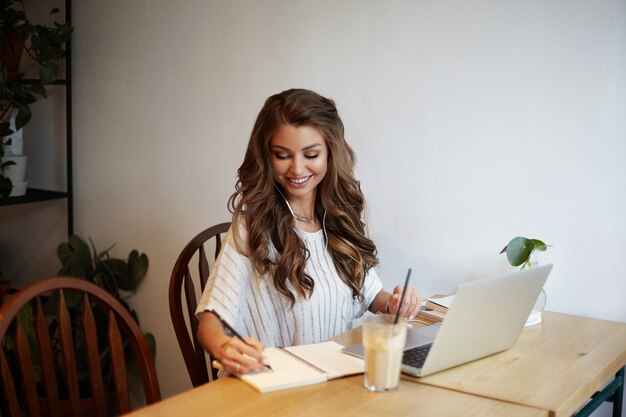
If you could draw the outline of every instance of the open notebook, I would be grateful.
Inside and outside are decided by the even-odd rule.
[[[273,371],[268,370],[259,372],[251,372],[238,377],[262,393],[319,383],[332,379],[364,372],[364,360],[342,353],[343,346],[333,341],[319,343],[287,347],[271,347],[265,349],[265,354]]]

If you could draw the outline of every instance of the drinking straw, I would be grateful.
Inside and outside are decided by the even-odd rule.
[[[402,307],[408,285],[408,284],[412,270],[410,267],[408,270],[402,294],[398,308],[396,314],[394,322],[394,324],[397,324],[399,319],[399,315]]]

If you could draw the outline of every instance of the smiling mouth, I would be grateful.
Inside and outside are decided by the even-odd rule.
[[[305,177],[297,178],[288,178],[288,181],[291,183],[298,185],[306,183],[312,176],[313,175]]]

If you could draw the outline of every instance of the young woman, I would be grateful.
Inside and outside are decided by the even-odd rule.
[[[391,294],[384,290],[374,268],[378,263],[375,244],[366,236],[363,218],[364,198],[354,174],[355,154],[344,138],[344,127],[333,101],[308,90],[292,89],[272,96],[267,99],[256,120],[242,165],[239,169],[236,190],[229,200],[229,209],[233,214],[232,225],[200,301],[197,312],[200,322],[198,337],[206,350],[221,363],[226,372],[241,373],[262,369],[266,363],[262,353],[264,346],[287,346],[320,342],[351,329],[352,321],[367,312],[396,313],[402,289],[398,285]],[[401,314],[411,320],[419,311],[419,294],[411,287],[406,294]],[[215,311],[240,334],[246,336],[247,344],[227,334],[218,318],[208,310]]]

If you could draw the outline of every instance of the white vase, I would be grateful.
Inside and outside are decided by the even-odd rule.
[[[540,319],[543,311],[544,311],[547,301],[547,294],[544,288],[542,287],[537,299],[533,307],[533,314],[538,315]],[[529,268],[536,268],[539,264],[538,257],[540,256],[536,250],[531,253],[530,257]]]
[[[9,178],[14,184],[24,182],[25,178],[27,159],[27,155],[20,155],[16,156],[6,156],[2,158],[2,162],[12,161],[16,164],[5,167],[4,170],[5,177]]]
[[[10,192],[9,197],[15,197],[25,195],[27,191],[27,187],[28,183],[27,181],[22,181],[24,182],[13,182],[13,187]]]
[[[5,145],[5,156],[15,156],[23,154],[23,129],[22,129],[9,136],[4,139],[4,143],[8,139],[12,140],[10,145]],[[10,120],[9,121],[11,130],[15,131],[15,119],[17,115],[17,109],[13,109]]]

